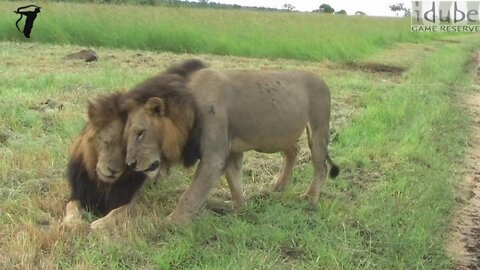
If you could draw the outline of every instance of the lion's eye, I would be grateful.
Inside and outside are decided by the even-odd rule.
[[[141,140],[143,138],[144,134],[144,130],[140,130],[142,131],[137,132],[137,140]]]

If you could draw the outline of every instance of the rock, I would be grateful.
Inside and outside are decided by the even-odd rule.
[[[80,59],[85,61],[86,62],[98,61],[98,57],[95,51],[88,49],[90,50],[82,50],[78,52],[70,54],[65,57],[65,59]]]

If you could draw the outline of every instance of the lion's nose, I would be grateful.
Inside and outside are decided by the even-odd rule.
[[[153,171],[155,170],[159,167],[160,163],[160,161],[156,160],[158,161],[154,161],[145,171],[147,172],[149,171]]]
[[[110,174],[114,175],[118,173],[120,171],[117,171],[109,167],[107,167],[107,171],[108,170]]]

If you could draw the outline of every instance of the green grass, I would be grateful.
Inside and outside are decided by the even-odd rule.
[[[176,167],[159,182],[152,183],[142,192],[137,207],[126,228],[115,232],[64,232],[59,228],[68,194],[68,188],[64,175],[69,145],[84,123],[86,100],[98,94],[118,89],[126,89],[161,70],[170,63],[191,56],[165,53],[98,48],[98,54],[106,56],[97,63],[72,62],[61,59],[66,53],[78,50],[79,46],[0,42],[0,133],[5,130],[12,134],[6,142],[0,144],[0,268],[89,269],[416,269],[447,269],[452,267],[451,259],[444,249],[452,213],[454,209],[454,187],[462,177],[455,171],[461,164],[467,141],[469,120],[458,104],[457,93],[466,91],[471,87],[470,52],[480,43],[463,37],[459,43],[435,42],[398,44],[364,59],[408,68],[405,74],[367,73],[339,63],[257,59],[226,56],[196,55],[210,63],[214,69],[274,68],[311,70],[322,75],[332,89],[333,108],[331,153],[343,169],[338,179],[325,181],[318,207],[312,209],[297,196],[308,187],[312,173],[306,140],[302,137],[300,158],[289,189],[283,193],[264,193],[278,172],[281,161],[280,155],[247,154],[244,169],[245,192],[250,197],[245,211],[238,215],[219,215],[203,209],[193,224],[181,230],[170,232],[161,229],[160,222],[174,207],[181,193],[188,184],[193,173]],[[53,99],[64,104],[64,110],[39,111],[33,108],[48,99]],[[225,197],[229,191],[223,179],[214,192],[216,196]]]
[[[443,250],[443,243],[448,237],[448,223],[454,202],[454,182],[459,178],[457,168],[463,159],[464,150],[467,144],[469,121],[464,112],[459,109],[455,98],[458,92],[469,88],[470,74],[465,67],[471,59],[467,49],[463,46],[447,46],[430,56],[419,66],[412,68],[404,83],[384,93],[367,96],[365,103],[367,107],[361,116],[353,121],[351,126],[343,131],[336,146],[340,157],[348,156],[345,166],[354,173],[361,171],[374,172],[379,175],[364,180],[374,182],[370,187],[367,194],[360,195],[355,212],[355,227],[367,234],[365,240],[374,252],[374,260],[382,263],[380,268],[420,268],[445,269],[451,265]]]
[[[389,46],[395,42],[407,41],[418,42],[439,37],[439,34],[424,33],[420,34],[411,32],[409,19],[381,18],[362,16],[339,16],[320,14],[277,12],[268,12],[168,7],[86,4],[70,4],[46,2],[41,4],[43,10],[38,16],[32,32],[32,41],[46,42],[58,44],[65,43],[96,47],[100,46],[119,48],[142,49],[183,53],[199,53],[274,58],[287,58],[307,60],[329,59],[334,60],[351,60],[360,59]],[[18,16],[12,12],[0,17],[0,40],[17,41],[26,39],[16,29],[14,24]],[[15,10],[20,4],[16,2],[1,2],[0,6],[2,10]]]

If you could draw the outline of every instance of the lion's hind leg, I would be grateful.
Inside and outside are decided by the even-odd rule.
[[[309,146],[311,151],[312,160],[314,172],[312,181],[308,189],[302,196],[309,200],[311,204],[315,204],[319,201],[320,189],[321,185],[326,177],[327,166],[326,162],[328,153],[328,135],[329,127],[328,123],[324,123],[323,129],[317,125],[313,126],[309,123],[307,130]]]
[[[293,172],[293,169],[298,159],[299,148],[297,143],[296,143],[290,147],[285,151],[282,152],[283,156],[284,156],[283,165],[280,174],[276,180],[274,184],[273,189],[275,191],[283,191],[288,185],[290,181],[291,176]]]

